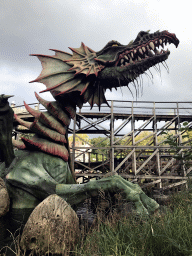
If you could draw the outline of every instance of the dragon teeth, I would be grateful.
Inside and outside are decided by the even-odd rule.
[[[139,48],[139,51],[142,55],[143,53],[143,52],[141,48]]]
[[[154,43],[152,42],[149,43],[149,44],[153,51],[155,48]]]
[[[156,48],[155,50],[155,54],[160,54],[160,53]]]
[[[148,50],[148,55],[151,57],[155,56],[154,55],[151,50]]]
[[[130,58],[129,63],[133,63],[133,61],[131,57]]]
[[[138,61],[141,61],[142,60],[138,55]]]
[[[146,49],[145,46],[144,48],[143,46],[142,49],[145,53]]]
[[[166,38],[162,38],[157,41],[157,40],[153,42],[151,40],[148,45],[142,46],[139,48],[133,50],[129,52],[128,51],[123,54],[127,54],[121,57],[124,57],[120,60],[121,66],[122,67],[130,63],[130,64],[134,63],[133,60],[133,59],[135,56],[134,54],[138,53],[138,52],[143,55],[140,57],[137,55],[138,56],[137,59],[138,62],[142,61],[143,56],[144,54],[144,58],[147,58],[164,53],[165,53],[165,52],[162,48],[160,52],[156,49],[155,44],[158,48],[160,44],[164,49],[164,43],[165,45],[167,44],[167,40]],[[167,48],[167,50],[166,52],[169,50]]]
[[[134,58],[134,55],[132,51],[131,53],[131,57]]]

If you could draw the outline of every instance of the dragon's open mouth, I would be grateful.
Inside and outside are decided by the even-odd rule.
[[[169,36],[162,36],[162,37],[151,40],[136,47],[128,50],[126,50],[119,55],[118,59],[115,64],[115,66],[122,67],[126,67],[130,65],[133,65],[146,62],[151,61],[153,62],[153,65],[162,61],[166,60],[170,52],[168,49],[164,51],[164,46],[166,46],[168,42],[169,44],[173,43],[177,48],[178,44],[178,43],[176,39],[175,40],[175,35],[169,33]]]
[[[47,89],[40,92],[50,91],[54,97],[58,100],[66,102],[73,102],[74,106],[77,105],[81,108],[83,103],[89,102],[92,107],[95,103],[100,107],[102,103],[107,103],[105,96],[106,89],[110,89],[125,86],[132,82],[136,88],[137,79],[140,75],[145,74],[147,70],[152,67],[156,68],[155,65],[161,63],[167,68],[163,63],[168,57],[170,53],[168,49],[164,50],[165,45],[173,43],[176,47],[179,45],[179,41],[175,35],[165,30],[161,32],[149,33],[149,31],[140,31],[135,40],[125,45],[113,40],[107,43],[107,44],[104,48],[97,52],[88,47],[83,42],[79,48],[70,48],[73,54],[57,50],[54,50],[56,55],[52,56],[39,54],[36,55],[42,63],[42,71],[38,78],[31,82],[40,82],[46,85]]]

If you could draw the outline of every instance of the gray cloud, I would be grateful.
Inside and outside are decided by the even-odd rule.
[[[52,54],[49,48],[70,51],[67,47],[79,47],[82,42],[97,52],[109,41],[113,39],[125,44],[134,39],[139,31],[151,29],[151,31],[162,30],[167,29],[171,32],[175,32],[181,42],[177,50],[171,46],[171,54],[167,62],[170,69],[170,74],[168,75],[162,66],[162,84],[160,77],[156,75],[156,70],[152,71],[154,78],[154,86],[144,78],[143,87],[144,91],[143,96],[138,100],[173,101],[191,100],[191,91],[192,79],[190,74],[192,62],[192,54],[190,36],[191,28],[185,17],[178,19],[178,15],[181,11],[182,5],[175,3],[173,12],[168,12],[169,8],[161,7],[160,1],[156,0],[122,1],[124,0],[104,1],[100,0],[84,1],[77,0],[53,1],[54,0],[46,1],[35,0],[15,1],[8,0],[0,2],[0,31],[1,35],[0,46],[0,93],[14,94],[16,103],[21,104],[24,99],[29,103],[36,101],[33,91],[39,92],[44,89],[44,85],[35,83],[30,85],[28,82],[36,78],[39,74],[41,70],[41,66],[38,60],[34,57],[29,57],[29,54],[39,53],[44,54]],[[107,93],[107,97],[129,100],[134,100],[128,89],[123,88],[123,98],[120,89],[115,93]],[[48,93],[42,96],[51,100],[51,95]],[[180,24],[183,19],[184,27]],[[154,7],[157,3],[157,9]]]

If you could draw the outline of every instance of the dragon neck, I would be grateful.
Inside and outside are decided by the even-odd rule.
[[[28,105],[24,102],[26,110],[34,117],[34,122],[28,122],[21,119],[15,114],[15,118],[19,123],[19,124],[28,128],[31,132],[35,134],[32,138],[21,137],[22,142],[20,142],[13,140],[13,145],[20,149],[25,150],[36,150],[56,156],[60,157],[66,162],[68,162],[72,174],[75,181],[75,174],[72,166],[70,154],[70,150],[68,140],[68,128],[72,119],[74,119],[76,115],[76,106],[73,102],[68,100],[60,102],[56,101],[47,101],[42,98],[35,92],[35,95],[40,104],[44,106],[46,110],[42,112],[38,110],[35,110]]]

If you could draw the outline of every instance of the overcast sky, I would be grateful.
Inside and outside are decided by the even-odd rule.
[[[39,61],[36,57],[29,56],[29,54],[53,54],[49,49],[56,49],[71,52],[68,47],[78,48],[82,42],[93,50],[98,51],[104,47],[109,40],[116,40],[123,44],[126,44],[137,36],[138,32],[142,30],[150,30],[154,32],[158,30],[167,30],[172,33],[175,33],[180,41],[178,49],[173,45],[168,46],[171,53],[167,62],[170,71],[169,75],[161,64],[161,76],[152,68],[151,70],[154,76],[154,84],[144,78],[143,92],[143,96],[137,99],[141,101],[192,101],[192,74],[191,70],[192,66],[192,39],[191,16],[191,8],[189,8],[189,1],[184,0],[180,1],[148,0],[106,0],[30,0],[0,0],[0,94],[8,94],[15,95],[9,102],[15,101],[16,105],[23,104],[23,99],[28,103],[36,102],[34,91],[38,92],[46,88],[43,84],[37,83],[28,83],[33,80],[41,73],[41,65]],[[117,93],[107,91],[106,96],[107,99],[130,100],[135,100],[130,93],[125,87],[122,94],[120,88]],[[41,96],[46,99],[53,99],[50,93],[42,93]]]

